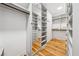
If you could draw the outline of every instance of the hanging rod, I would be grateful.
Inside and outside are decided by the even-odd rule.
[[[11,3],[1,3],[1,4],[9,7],[17,10],[24,13],[29,14],[31,13],[29,11],[22,8]]]

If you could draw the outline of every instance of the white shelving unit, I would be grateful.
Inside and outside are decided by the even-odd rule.
[[[32,41],[33,39],[32,44],[36,39],[41,37],[41,4],[39,3],[33,3],[32,6]],[[40,46],[37,50],[38,51],[36,51],[32,54],[34,55],[40,50]],[[41,47],[41,42],[40,45]]]
[[[52,30],[56,30],[56,31],[66,31],[67,30],[67,25],[66,24],[67,23],[67,15],[64,14],[59,16],[56,16],[56,17],[52,18],[52,25],[53,25]],[[66,26],[63,26],[63,24]],[[56,25],[54,26],[54,25]],[[63,16],[64,15],[64,16]],[[55,28],[54,28],[55,27]]]
[[[41,17],[42,15],[41,24],[41,29],[42,27],[41,34],[41,46],[44,46],[46,44],[47,40],[47,10],[42,4],[41,7]]]
[[[34,13],[32,13],[32,35],[33,33],[32,37],[33,41],[32,42],[36,39],[37,35],[38,23],[38,15]]]
[[[68,55],[71,56],[72,56],[72,19],[73,15],[72,14],[72,5],[73,4],[69,3],[67,5],[67,13],[68,17],[67,20],[68,18],[67,27],[68,25],[67,33],[68,41],[67,39],[68,43]]]
[[[33,11],[32,16],[32,30],[33,34],[32,37],[33,35],[33,40],[35,40],[35,38],[40,37],[41,39],[40,47],[41,45],[41,47],[45,45],[47,41],[47,9],[41,4],[35,4],[37,3],[33,4],[33,8],[31,9],[33,9],[32,13]],[[39,34],[41,35],[37,36],[37,33],[40,32]],[[40,17],[41,20],[39,20]],[[39,24],[37,23],[40,22]],[[40,10],[40,11],[39,12],[39,10]],[[35,14],[35,15],[34,16],[34,14]],[[32,40],[32,42],[33,42],[33,41]]]

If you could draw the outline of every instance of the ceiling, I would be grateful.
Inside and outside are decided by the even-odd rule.
[[[52,15],[52,16],[61,15],[59,14],[64,14],[66,10],[66,6],[65,8],[66,4],[64,3],[43,3],[43,4],[48,10],[48,12],[49,10]]]

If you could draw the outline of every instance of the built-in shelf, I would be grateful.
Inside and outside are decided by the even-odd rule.
[[[32,42],[36,39],[37,35],[38,25],[38,15],[36,13],[32,12],[32,24],[31,22],[32,26],[32,35],[33,41]]]
[[[48,32],[46,31],[42,31],[42,33],[44,32]]]
[[[38,18],[33,16],[32,18],[34,19],[38,19]]]
[[[43,35],[42,37],[41,35],[41,39],[43,37],[47,37],[47,35]]]
[[[68,55],[71,56],[72,56],[72,17],[73,19],[72,10],[72,4],[70,3],[67,4],[67,9],[68,21],[67,25],[68,25],[67,35],[68,39],[67,41],[68,43]],[[69,29],[70,29],[70,30],[69,31]]]
[[[42,16],[42,20],[46,20],[48,18],[46,16]]]
[[[48,40],[43,40],[41,43],[45,42],[46,41]]]
[[[53,21],[55,21],[59,19],[63,19],[68,17],[60,17],[58,18],[53,18]]]
[[[51,29],[54,31],[67,31],[68,30],[72,31],[72,28],[67,28],[65,29]]]
[[[47,10],[42,4],[41,8],[42,7],[41,11],[42,9],[42,16],[41,23],[42,27],[41,25],[42,28],[41,39],[41,46],[45,45],[47,41]]]
[[[69,32],[72,38],[72,6],[70,3],[68,6],[67,12],[68,10],[68,17],[69,21],[68,22],[68,26],[71,30],[69,30]]]
[[[47,34],[46,33],[46,32],[42,32],[42,36]]]
[[[44,46],[46,44],[47,40],[43,42],[42,41],[41,46]]]
[[[42,21],[42,23],[46,23],[47,25],[47,21]]]
[[[46,26],[42,26],[42,28],[48,28]]]

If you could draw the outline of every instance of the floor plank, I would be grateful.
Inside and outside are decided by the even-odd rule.
[[[37,52],[36,55],[41,56],[65,56],[67,52],[67,44],[66,40],[61,40],[56,38],[54,39],[53,39],[46,43],[46,44],[45,48]],[[38,38],[34,43],[33,41],[32,49],[33,53],[37,50],[38,50],[39,47],[40,49],[40,40]]]

